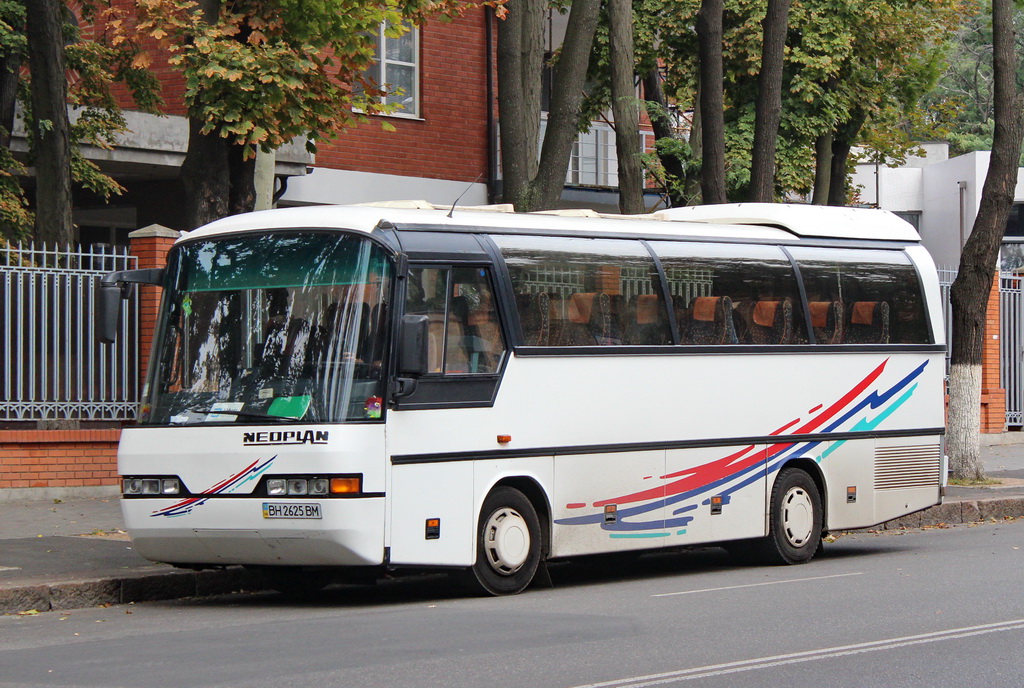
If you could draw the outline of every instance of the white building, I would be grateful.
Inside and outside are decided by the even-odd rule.
[[[867,163],[857,164],[852,180],[859,193],[859,202],[895,212],[916,226],[924,243],[940,267],[954,268],[958,265],[962,246],[970,233],[980,205],[981,194],[991,155],[990,151],[978,151],[949,159],[947,142],[922,143],[923,156],[909,158],[904,166],[895,168]],[[1020,209],[1024,204],[1024,167],[1018,173],[1014,210],[1007,231],[1007,243],[1024,242],[1024,229],[1020,221]],[[1024,261],[1017,257],[1021,252],[1016,245],[1003,252],[1004,268],[1018,267]]]

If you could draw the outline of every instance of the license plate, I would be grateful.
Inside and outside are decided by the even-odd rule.
[[[317,503],[294,504],[290,503],[263,503],[262,507],[264,518],[313,519],[322,519],[321,505]]]

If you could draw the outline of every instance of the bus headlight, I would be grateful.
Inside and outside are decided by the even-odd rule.
[[[324,477],[271,477],[266,479],[265,486],[267,496],[278,497],[282,496],[297,497],[325,497],[333,495],[357,494],[361,492],[361,476],[326,476]]]
[[[172,496],[180,494],[181,490],[180,480],[177,478],[125,478],[122,482],[122,494],[130,496],[141,495],[165,495]]]

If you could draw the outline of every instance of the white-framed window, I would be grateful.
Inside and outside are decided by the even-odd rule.
[[[400,106],[393,114],[400,116],[420,117],[420,95],[419,91],[420,71],[419,48],[419,29],[406,23],[407,30],[399,37],[388,36],[391,23],[382,23],[378,28],[375,38],[375,64],[367,70],[366,75],[372,82],[380,84],[385,92],[382,101],[388,104],[396,104]]]

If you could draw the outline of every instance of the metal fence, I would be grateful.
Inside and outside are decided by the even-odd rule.
[[[957,274],[956,268],[938,268],[938,273],[942,303],[942,311],[944,327],[946,350],[946,365],[945,370],[947,378],[949,374],[952,339],[951,333],[952,311],[950,297],[950,288]]]
[[[1006,391],[1006,423],[1008,427],[1024,426],[1024,368],[1022,357],[1024,350],[1024,279],[1019,275],[1003,272],[1000,278],[1000,384]]]
[[[1000,345],[1000,386],[1005,390],[1006,422],[1007,427],[1024,427],[1024,277],[1010,272],[1001,272],[1000,277],[999,299],[1000,323],[999,341]],[[951,308],[949,296],[949,288],[956,276],[956,270],[946,268],[938,270],[943,303],[943,314],[946,325],[947,361],[947,376],[951,346]]]
[[[94,247],[88,250],[31,244],[13,246],[0,243],[0,392],[0,421],[81,420],[128,420],[135,417],[138,394],[138,307],[134,296],[128,302],[116,345],[100,345],[96,340],[94,323],[96,282],[105,272],[134,268],[137,260],[120,247]]]

